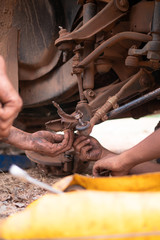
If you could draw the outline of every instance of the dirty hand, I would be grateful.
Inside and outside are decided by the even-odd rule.
[[[14,120],[17,116],[22,106],[22,101],[20,97],[16,91],[13,87],[9,80],[7,76],[5,63],[3,58],[0,55],[0,137],[7,137],[9,134],[10,129]]]
[[[55,156],[59,155],[59,154],[67,151],[70,149],[71,149],[74,137],[73,132],[70,130],[66,130],[64,133],[64,135],[52,133],[48,131],[39,131],[32,134],[31,135],[30,137],[31,141],[31,145],[29,149],[29,150],[37,152],[45,155],[54,157]]]
[[[95,161],[101,158],[102,158],[102,154],[104,149],[96,139],[92,137],[81,136],[77,136],[76,140],[74,141],[73,145],[75,152],[75,153],[81,161]]]
[[[93,169],[93,175],[98,177],[99,176],[108,176],[110,173],[113,176],[120,176],[127,175],[132,167],[127,163],[127,159],[124,158],[123,154],[118,154],[120,155],[115,155],[111,157],[105,157],[99,160],[94,164]]]

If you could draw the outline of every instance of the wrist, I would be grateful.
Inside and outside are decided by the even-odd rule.
[[[25,141],[24,139],[25,145],[24,143],[25,149],[26,150],[28,150],[33,151],[34,150],[35,140],[32,133],[27,133],[26,136]]]
[[[33,134],[28,133],[14,127],[12,127],[10,131],[10,133],[8,137],[5,142],[6,142],[12,145],[21,149],[27,150],[31,150],[32,141],[31,136]]]
[[[129,169],[130,169],[137,165],[138,164],[137,161],[136,157],[129,151],[131,150],[128,150],[120,154],[121,156],[121,164],[122,168]]]

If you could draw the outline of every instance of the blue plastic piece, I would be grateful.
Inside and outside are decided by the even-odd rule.
[[[26,156],[22,155],[0,155],[0,171],[4,171],[4,172],[8,171],[11,165],[14,164],[18,166],[23,169],[25,169],[33,167],[34,163],[31,162]]]

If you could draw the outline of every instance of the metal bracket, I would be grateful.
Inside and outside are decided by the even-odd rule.
[[[101,11],[92,18],[85,24],[77,30],[70,33],[62,36],[58,38],[55,42],[55,45],[59,46],[62,43],[67,41],[76,40],[84,40],[89,38],[93,36],[104,29],[109,29],[111,25],[125,15],[128,10],[129,6],[127,3],[125,11],[123,11],[118,8],[117,1],[120,2],[120,0],[111,0]]]

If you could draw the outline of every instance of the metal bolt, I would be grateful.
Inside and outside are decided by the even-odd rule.
[[[147,76],[141,76],[139,81],[141,86],[144,87],[148,87],[149,86],[151,82],[145,77]]]
[[[85,125],[82,120],[82,119],[79,118],[78,120],[80,125],[83,126]]]
[[[67,60],[67,51],[63,51],[63,62],[64,64]]]
[[[94,91],[90,90],[89,89],[88,94],[90,97],[94,97],[95,95]]]

